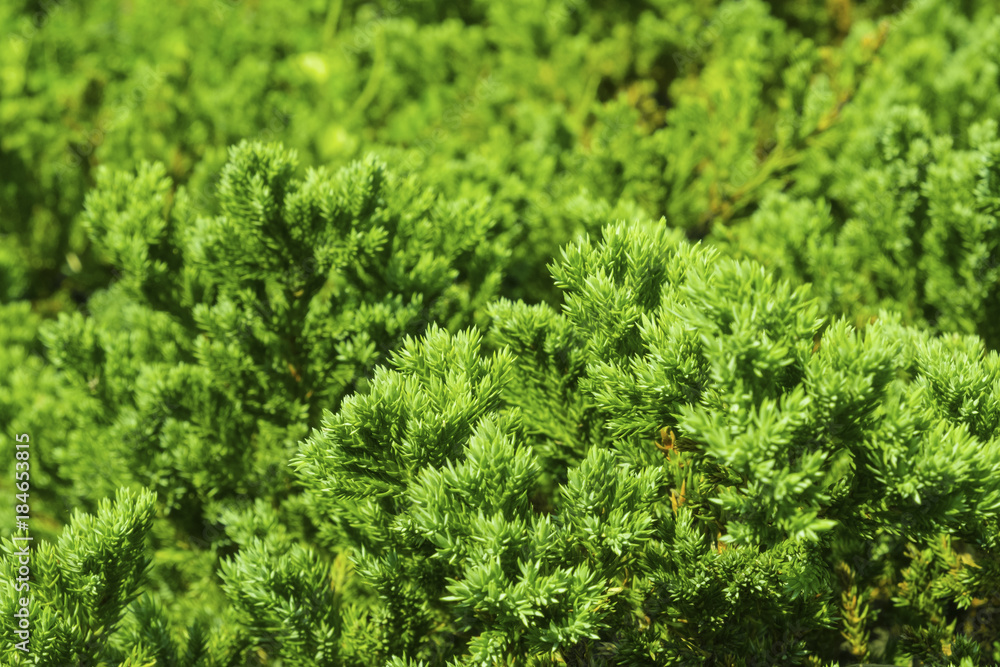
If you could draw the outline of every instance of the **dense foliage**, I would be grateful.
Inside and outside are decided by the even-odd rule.
[[[14,436],[30,433],[31,651],[17,649],[21,543],[13,509],[0,513],[1,663],[15,665],[719,665],[985,665],[1000,662],[1000,212],[1000,20],[994,2],[714,0],[456,2],[199,0],[184,3],[0,0],[0,422],[8,452],[0,487],[9,499],[18,493]]]

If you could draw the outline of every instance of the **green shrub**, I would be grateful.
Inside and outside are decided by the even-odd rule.
[[[517,271],[508,276],[508,296],[553,300],[543,265],[579,231],[595,232],[608,216],[633,219],[666,214],[673,226],[696,227],[719,210],[750,176],[755,148],[768,140],[777,114],[797,117],[803,95],[816,102],[817,114],[833,110],[836,95],[856,85],[861,29],[839,47],[848,25],[842,13],[788,2],[677,2],[584,3],[573,0],[441,3],[400,1],[301,3],[195,0],[178,9],[148,0],[126,3],[83,0],[78,2],[6,3],[0,8],[0,168],[6,179],[0,189],[0,276],[3,298],[55,299],[52,308],[65,311],[110,280],[76,217],[100,166],[129,171],[141,160],[160,161],[207,211],[213,199],[213,180],[225,161],[227,148],[243,139],[280,140],[297,151],[305,165],[343,166],[373,151],[453,198],[493,198],[501,228],[510,232]],[[858,3],[851,20],[887,13],[884,3]],[[824,64],[821,49],[836,45],[835,56]]]
[[[569,248],[552,272],[566,294],[562,316],[545,307],[502,301],[495,309],[491,336],[502,349],[483,357],[478,335],[435,332],[409,344],[375,377],[370,394],[349,399],[303,446],[295,465],[328,524],[331,540],[356,549],[359,573],[380,596],[369,660],[401,659],[470,664],[561,658],[571,664],[801,663],[807,654],[827,661],[848,656],[944,660],[941,641],[989,660],[996,636],[976,625],[975,641],[954,624],[975,625],[969,606],[996,593],[997,491],[991,480],[1000,423],[1000,359],[974,338],[937,339],[885,319],[858,333],[842,319],[822,329],[817,303],[755,265],[724,259],[711,250],[682,244],[660,227],[613,226],[598,246],[585,241]]]
[[[826,312],[847,314],[860,325],[882,309],[892,309],[907,322],[942,331],[979,335],[992,350],[1000,343],[995,313],[1000,303],[1000,236],[997,225],[997,105],[999,84],[995,79],[1000,21],[987,3],[964,3],[961,12],[943,2],[915,2],[885,27],[883,46],[827,136],[804,149],[782,181],[784,192],[773,186],[745,222],[725,228],[716,225],[710,238],[730,254],[753,258],[791,280],[812,282]]]
[[[286,465],[297,444],[319,420],[321,407],[336,407],[346,394],[365,391],[374,368],[404,339],[437,322],[456,330],[487,318],[485,308],[500,286],[508,254],[493,235],[495,222],[482,202],[446,202],[408,177],[398,177],[374,159],[340,170],[312,169],[298,177],[294,154],[276,145],[244,143],[234,148],[220,179],[217,216],[202,215],[184,189],[176,190],[161,164],[144,164],[134,173],[104,172],[83,217],[95,246],[116,268],[116,282],[87,301],[87,313],[62,314],[42,328],[48,358],[60,375],[52,382],[75,401],[69,415],[54,423],[38,423],[21,416],[47,457],[35,463],[50,475],[49,490],[70,506],[91,507],[122,485],[137,484],[157,491],[162,521],[154,525],[153,536],[172,587],[181,590],[211,576],[213,559],[235,546],[225,532],[223,519],[254,511],[253,499],[286,504],[285,521],[309,529]]]
[[[130,443],[147,448],[127,468],[174,479],[158,489],[169,509],[179,487],[215,510],[224,534],[212,543],[221,562],[221,592],[210,585],[213,559],[200,557],[204,584],[188,581],[209,618],[191,618],[191,601],[168,584],[184,549],[166,542],[167,529],[137,510],[117,509],[116,525],[147,526],[159,546],[154,570],[159,595],[135,601],[102,656],[189,657],[187,664],[240,664],[251,655],[285,664],[695,664],[826,664],[838,660],[914,658],[939,665],[960,654],[981,662],[999,659],[996,632],[999,492],[991,480],[1000,455],[1000,358],[974,337],[936,337],[886,317],[858,332],[842,318],[825,323],[807,289],[776,280],[757,264],[726,259],[708,247],[689,245],[661,224],[608,226],[603,241],[573,243],[550,270],[565,295],[562,314],[547,306],[500,300],[492,307],[486,340],[475,327],[454,334],[432,325],[421,338],[408,337],[360,391],[334,405],[292,459],[303,494],[295,500],[262,486],[253,505],[222,501],[246,486],[262,465],[241,463],[287,431],[247,431],[255,452],[222,442],[219,450],[177,457],[182,447],[219,446],[208,434],[224,405],[205,400],[226,385],[175,385],[176,416],[141,413],[151,387],[171,388],[172,372],[148,362],[130,394],[103,376],[92,392],[128,398],[102,444],[107,449],[134,423],[150,429]],[[310,181],[282,180],[285,153],[258,145],[235,150],[221,198],[235,197],[239,183],[255,184],[222,209],[243,201],[243,244],[255,243],[253,222],[281,221]],[[49,336],[62,359],[89,359],[101,348],[64,342],[111,335],[98,315],[73,336],[69,316]],[[347,196],[372,166],[341,174],[342,204],[363,205],[368,188]],[[143,273],[130,273],[110,295],[137,308]],[[118,238],[139,215],[107,216],[106,248]],[[57,649],[78,660],[86,635],[82,625]],[[77,573],[58,569],[39,572],[43,591],[62,575],[74,591]],[[187,361],[190,377],[212,378],[219,365]],[[245,378],[243,405],[266,421]],[[226,225],[226,216],[199,220],[198,232]],[[57,612],[70,602],[44,596],[42,605]],[[187,218],[167,213],[171,233]],[[140,185],[154,167],[146,167],[128,183]],[[139,247],[164,255],[150,236]],[[107,347],[106,364],[127,353]],[[87,210],[100,211],[102,191]],[[355,225],[381,216],[354,216]]]
[[[863,663],[990,664],[1000,661],[996,471],[1000,420],[997,188],[998,21],[993,3],[741,1],[301,3],[196,0],[183,6],[88,1],[0,5],[0,419],[9,434],[32,434],[32,655],[15,648],[19,544],[3,554],[4,664],[65,665],[742,665]]]

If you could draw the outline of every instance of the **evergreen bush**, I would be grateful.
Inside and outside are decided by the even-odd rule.
[[[998,186],[1000,27],[994,2],[836,0],[812,5],[778,0],[410,2],[192,0],[177,8],[148,0],[0,3],[0,425],[19,444],[0,481],[19,509],[0,513],[1,664],[49,666],[572,665],[1000,665],[1000,566],[998,552],[1000,414]],[[30,513],[31,548],[16,529]],[[18,647],[28,617],[30,652]]]
[[[988,3],[965,3],[960,12],[939,1],[912,2],[872,34],[879,51],[829,129],[800,151],[790,169],[764,187],[743,223],[714,227],[710,238],[731,254],[755,258],[785,277],[813,283],[825,309],[850,315],[859,326],[883,308],[898,312],[905,321],[941,331],[978,334],[992,350],[1000,344],[996,315],[1000,297],[1000,235],[996,223],[998,83],[995,76],[1000,21]],[[764,165],[784,147],[783,135],[801,129],[792,116],[779,123],[775,146]]]
[[[253,653],[290,664],[827,664],[847,657],[949,664],[949,656],[987,662],[1000,657],[1000,639],[986,619],[997,612],[997,514],[1000,492],[991,481],[1000,456],[1000,358],[974,337],[936,337],[886,316],[859,332],[841,317],[825,323],[807,289],[776,280],[757,264],[724,258],[711,248],[688,244],[660,224],[608,226],[599,244],[585,239],[568,247],[551,272],[565,295],[563,309],[502,300],[493,305],[485,339],[476,327],[455,333],[433,326],[420,338],[409,337],[363,391],[347,397],[305,441],[292,461],[304,493],[301,503],[319,529],[310,539],[287,533],[265,502],[225,526],[239,548],[222,561],[220,573],[228,601],[226,629],[200,624],[183,635],[203,647],[196,664],[233,664]],[[146,598],[129,608],[144,632],[120,630],[108,643],[110,655],[182,655],[185,648],[154,601]],[[143,526],[142,513],[121,500],[117,521]],[[65,660],[79,659],[79,638],[70,638]]]
[[[257,511],[254,500],[285,506],[285,522],[309,530],[309,520],[287,468],[288,459],[311,425],[318,425],[320,407],[335,408],[347,393],[364,391],[377,364],[405,338],[436,322],[456,330],[487,318],[485,308],[500,286],[508,254],[493,233],[495,222],[481,202],[446,202],[410,177],[398,177],[374,159],[334,172],[318,168],[297,176],[293,152],[257,142],[235,146],[220,179],[218,215],[202,215],[183,188],[176,190],[161,164],[144,164],[134,172],[105,172],[88,199],[84,222],[96,246],[116,266],[117,282],[88,301],[88,314],[64,314],[42,327],[54,388],[74,400],[70,414],[48,424],[22,413],[20,423],[44,442],[62,444],[45,450],[36,484],[68,506],[93,507],[124,484],[157,491],[159,521],[151,534],[161,567],[159,581],[169,596],[189,594],[183,609],[223,599],[211,573],[218,558],[236,547],[226,528],[244,513]]]

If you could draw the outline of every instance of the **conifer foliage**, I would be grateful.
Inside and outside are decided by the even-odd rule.
[[[493,221],[482,202],[444,201],[409,177],[397,177],[375,159],[334,172],[314,169],[297,176],[294,154],[277,145],[246,142],[234,148],[220,178],[217,215],[202,215],[183,188],[176,190],[160,164],[144,164],[134,172],[106,172],[88,199],[84,222],[95,244],[116,269],[117,282],[90,298],[85,313],[64,314],[41,329],[50,360],[60,375],[55,387],[78,402],[71,414],[46,425],[43,414],[27,422],[37,436],[62,445],[39,462],[51,485],[81,507],[92,507],[124,485],[156,490],[160,520],[149,535],[162,563],[154,578],[180,606],[155,603],[141,609],[166,624],[204,607],[218,609],[225,599],[212,574],[221,550],[249,543],[261,532],[250,525],[247,539],[240,537],[256,500],[286,504],[284,519],[309,524],[286,464],[297,444],[318,421],[320,407],[335,409],[347,393],[364,390],[377,364],[407,336],[419,333],[431,322],[456,329],[486,319],[486,308],[502,279],[507,252],[492,233]],[[321,586],[322,563],[309,567],[292,551],[288,576]],[[245,600],[253,586],[241,586],[232,611],[259,609]],[[86,584],[69,570],[61,575],[74,586]],[[136,519],[124,508],[119,521]],[[309,642],[292,632],[292,644]]]
[[[490,235],[491,220],[481,204],[443,202],[410,179],[397,179],[377,162],[360,163],[334,174],[318,169],[296,178],[294,155],[278,146],[246,143],[234,148],[219,181],[219,216],[201,216],[182,188],[175,193],[161,166],[147,163],[135,173],[108,173],[88,199],[85,220],[94,241],[118,269],[121,279],[91,300],[89,317],[67,314],[43,332],[55,364],[86,387],[102,408],[106,439],[93,445],[93,452],[110,452],[142,483],[160,489],[168,506],[196,499],[200,503],[250,488],[264,470],[281,464],[323,406],[335,408],[345,394],[364,385],[374,366],[406,335],[418,332],[431,321],[455,327],[470,324],[493,295],[501,277],[505,253]]]
[[[77,513],[56,544],[45,542],[32,550],[30,589],[15,591],[18,565],[23,560],[17,554],[24,542],[14,547],[5,539],[1,578],[3,585],[0,595],[5,638],[14,637],[15,613],[20,608],[19,599],[28,599],[31,622],[31,656],[37,665],[97,665],[104,659],[119,664],[128,653],[115,644],[115,636],[126,609],[141,593],[150,561],[145,542],[153,519],[154,495],[147,491],[132,493],[124,488],[112,502],[103,499],[95,515]],[[1,651],[5,664],[15,664],[20,652],[12,642],[6,642]]]
[[[1000,491],[989,481],[1000,460],[1000,359],[976,338],[934,337],[885,317],[859,332],[841,318],[825,323],[807,289],[774,279],[762,267],[680,239],[661,224],[610,224],[599,242],[584,239],[567,247],[550,270],[565,296],[562,309],[499,300],[484,333],[477,326],[452,333],[433,324],[423,336],[406,338],[366,386],[330,409],[291,461],[317,532],[311,540],[276,529],[280,519],[261,503],[226,526],[237,547],[221,561],[226,629],[198,621],[183,634],[161,632],[160,654],[184,655],[178,637],[205,637],[198,664],[229,664],[251,654],[280,658],[283,664],[693,664],[698,663],[785,664],[844,656],[944,660],[946,651],[990,660],[995,632],[977,620],[996,592]],[[149,635],[123,629],[112,645],[143,656],[154,650]],[[169,628],[169,615],[147,598],[134,603],[130,617],[158,620],[151,626]],[[147,514],[121,500],[115,525],[148,526]],[[44,575],[77,590],[81,574],[67,563]],[[65,656],[92,637],[85,632],[66,639]],[[115,589],[123,606],[134,594]]]
[[[359,572],[381,596],[383,618],[393,619],[378,657],[485,665],[558,655],[571,664],[676,664],[743,659],[749,664],[776,664],[809,654],[835,656],[839,631],[850,632],[859,656],[874,651],[867,640],[876,628],[926,628],[978,655],[980,644],[948,634],[956,618],[934,612],[945,600],[960,608],[996,589],[995,569],[968,567],[963,550],[995,558],[1000,494],[990,480],[998,460],[1000,360],[974,339],[931,339],[887,319],[859,332],[840,319],[823,326],[814,300],[761,269],[676,240],[663,227],[610,226],[602,243],[581,242],[568,248],[552,272],[566,294],[564,315],[510,302],[495,309],[493,330],[504,349],[483,356],[477,335],[432,332],[420,343],[411,341],[374,380],[370,395],[350,399],[303,446],[295,465],[331,523],[342,523],[346,542],[359,551]],[[958,571],[921,574],[939,594],[913,604],[910,539],[953,561]],[[532,445],[551,438],[576,451],[580,463],[565,467]],[[882,650],[892,655],[941,655],[898,633]],[[892,596],[868,616],[844,608],[843,596],[870,596]],[[588,360],[576,364],[576,392],[565,392],[565,361],[579,348]],[[553,413],[585,415],[572,435]],[[956,362],[970,370],[936,391]],[[560,482],[546,490],[545,476]],[[584,428],[595,419],[603,429]]]
[[[0,420],[5,436],[30,432],[30,449],[6,460],[0,491],[30,462],[30,491],[18,496],[34,541],[27,553],[10,511],[0,512],[0,665],[54,667],[807,666],[1000,664],[1000,130],[1000,24],[994,2],[831,0],[825,4],[760,0],[309,2],[189,0],[182,11],[156,0],[0,3]]]

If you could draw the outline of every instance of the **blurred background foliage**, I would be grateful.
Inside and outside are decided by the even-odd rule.
[[[131,169],[141,159],[162,161],[173,179],[209,203],[227,147],[243,139],[279,140],[299,153],[303,166],[323,164],[336,168],[373,151],[452,196],[488,195],[512,238],[516,264],[508,288],[513,295],[552,299],[544,266],[562,243],[610,218],[667,216],[668,222],[701,237],[715,223],[745,220],[767,190],[782,189],[807,162],[809,179],[820,180],[814,155],[854,137],[892,102],[925,105],[936,130],[954,131],[990,110],[996,99],[988,85],[989,30],[977,28],[990,3],[892,5],[832,0],[828,3],[675,1],[588,4],[576,0],[442,3],[422,1],[276,3],[200,0],[179,4],[55,1],[0,4],[0,213],[2,297],[7,301],[26,297],[48,312],[73,308],[112,276],[75,222],[97,166]],[[941,103],[943,92],[962,99]]]

